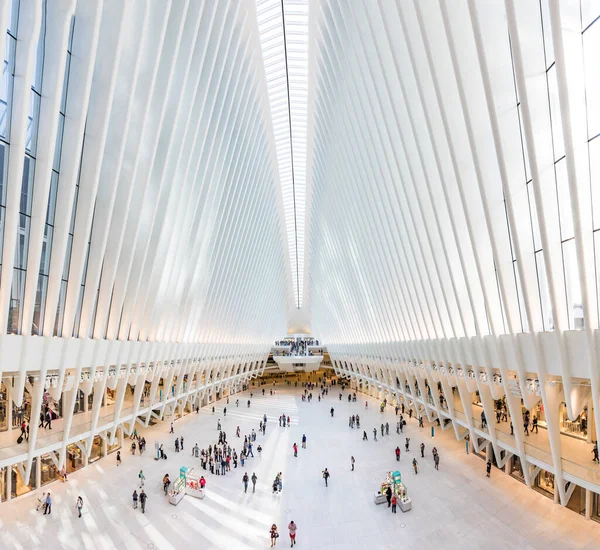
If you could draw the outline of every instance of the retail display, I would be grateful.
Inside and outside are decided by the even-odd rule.
[[[197,475],[193,472],[193,468],[187,471],[186,482],[185,493],[196,498],[204,499],[205,493],[203,488],[202,488],[200,480],[201,476]]]
[[[405,485],[402,483],[401,474],[398,470],[393,472],[388,472],[385,479],[382,483],[379,491],[374,496],[374,500],[377,505],[386,502],[386,491],[391,487],[393,495],[397,497],[400,509],[404,512],[409,511],[412,507],[412,501],[407,495],[407,491]]]
[[[187,473],[189,469],[186,467],[180,467],[180,473],[179,477],[174,483],[173,481],[172,487],[168,494],[169,503],[176,506],[182,500],[186,493],[186,483]]]

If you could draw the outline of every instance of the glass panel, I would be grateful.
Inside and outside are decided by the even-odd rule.
[[[38,278],[38,281],[32,326],[32,334],[41,335],[43,332],[43,325],[45,302],[47,291],[48,277],[40,274]]]
[[[15,256],[14,263],[15,267],[26,270],[29,233],[30,225],[30,218],[20,213],[19,227],[19,231],[17,239],[17,245],[15,249]]]
[[[567,302],[570,313],[569,317],[570,327],[576,330],[580,330],[584,328],[584,324],[582,300],[578,269],[575,240],[573,239],[563,243],[563,257],[567,291]]]
[[[54,226],[55,213],[56,201],[58,182],[58,174],[53,171],[51,177],[51,181],[49,193],[47,213],[46,216],[46,223]]]
[[[15,268],[14,270],[12,284],[8,318],[8,333],[18,333],[20,327],[21,315],[21,310],[22,306],[25,282],[25,272]]]
[[[30,110],[28,120],[26,143],[26,150],[35,155],[37,136],[37,130],[39,115],[40,97],[37,92],[31,90],[30,105]]]
[[[67,282],[62,280],[61,288],[55,321],[54,332],[54,336],[62,336],[62,325],[64,314],[64,307],[66,298],[66,294]]]
[[[543,320],[543,325],[545,330],[554,330],[553,315],[551,305],[548,285],[545,267],[545,262],[543,252],[540,251],[535,254],[536,260],[538,282]]]
[[[34,166],[35,160],[28,156],[24,156],[24,161],[21,192],[20,208],[20,212],[27,215],[31,215],[31,207],[33,195],[33,184]]]
[[[53,227],[46,224],[45,227],[42,248],[40,266],[40,273],[45,275],[49,275],[50,259],[50,252],[53,233]]]
[[[59,118],[57,131],[55,151],[53,165],[53,170],[58,172],[60,168],[60,164],[62,148],[63,134],[64,126],[64,122],[65,118],[63,114],[59,114]]]
[[[61,101],[61,105],[60,109],[61,113],[66,113],[66,102],[68,86],[69,74],[70,74],[71,54],[67,52],[65,72],[64,77],[62,94]]]

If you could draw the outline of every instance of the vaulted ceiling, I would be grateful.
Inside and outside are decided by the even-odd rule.
[[[594,60],[600,45],[600,8],[596,1],[436,0],[350,2],[343,0],[120,1],[36,0],[3,2],[0,22],[7,30],[0,119],[2,269],[0,283],[0,318],[7,333],[165,342],[266,343],[283,334],[294,319],[331,346],[407,344],[466,337],[592,329],[598,328],[597,238],[600,221],[598,170],[600,71]]]

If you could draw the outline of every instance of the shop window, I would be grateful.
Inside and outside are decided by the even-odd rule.
[[[491,458],[493,466],[503,471],[505,471],[505,466],[499,466],[499,462],[501,462],[504,458],[506,454],[506,450],[501,450],[499,459],[496,458],[496,455],[494,449],[493,451],[493,446],[490,447],[491,452],[492,458]]]
[[[6,501],[7,497],[7,469],[8,468],[4,467],[0,469],[0,502],[2,502]]]
[[[11,482],[11,498],[15,498],[31,491],[36,488],[36,474],[37,458],[33,460],[29,483],[25,483],[17,466],[13,464],[11,472],[12,477]]]
[[[522,464],[518,456],[513,456],[510,461],[510,475],[521,482],[525,483],[525,477],[523,471]]]
[[[121,448],[121,428],[119,428],[116,433],[115,438],[115,440],[113,445],[108,444],[108,440],[107,443],[107,454],[110,454],[116,451]]]
[[[66,467],[67,473],[72,473],[72,472],[82,468],[84,464],[83,455],[82,450],[77,446],[78,445],[74,443],[67,446],[67,454]]]
[[[591,519],[596,520],[594,521],[600,522],[600,494],[592,491],[591,500]]]
[[[567,412],[566,403],[562,402],[559,407],[559,424],[561,433],[570,436],[586,440],[588,431],[588,410],[586,406],[574,421],[571,421],[568,417]],[[538,403],[534,410],[534,415],[538,417],[539,425],[540,427],[547,428],[545,412],[543,405],[544,404]]]
[[[539,492],[550,498],[553,498],[555,489],[554,486],[554,474],[551,473],[545,470],[541,470],[535,480],[534,488]]]
[[[484,460],[487,460],[487,455],[486,451],[488,443],[487,439],[483,438],[477,438],[477,446],[481,449],[478,453],[475,449],[473,451],[475,455]]]
[[[586,505],[585,500],[586,492],[584,488],[576,485],[569,502],[567,504],[567,508],[571,510],[580,515],[585,515],[586,509]]]
[[[96,461],[104,456],[104,442],[101,436],[95,436],[93,440],[91,453],[89,457],[88,462],[90,464]]]
[[[48,484],[59,478],[59,474],[58,469],[54,463],[52,459],[51,454],[44,454],[40,456],[41,482],[41,486]]]

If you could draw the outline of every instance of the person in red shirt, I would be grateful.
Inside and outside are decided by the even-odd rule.
[[[288,526],[289,533],[292,547],[295,545],[296,541],[296,534],[297,526],[294,522],[293,519]]]
[[[204,477],[202,475],[199,481],[201,489],[205,489],[204,488],[206,484],[206,481]]]
[[[391,501],[392,507],[392,513],[396,514],[397,498],[395,494],[392,497]]]
[[[294,457],[297,457],[297,454],[298,448],[296,443],[293,444]]]

